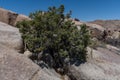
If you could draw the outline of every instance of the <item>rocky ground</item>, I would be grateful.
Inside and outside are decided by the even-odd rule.
[[[99,47],[99,48],[96,49],[98,50],[93,50],[92,56],[90,55],[92,54],[88,53],[89,58],[88,56],[88,62],[85,63],[80,65],[81,66],[78,66],[72,65],[70,71],[71,69],[71,71],[77,78],[77,80],[83,80],[81,79],[86,80],[119,80],[120,76],[119,73],[120,75],[120,54],[119,56],[120,52],[120,48],[119,51],[114,49],[110,49],[110,50],[106,48],[107,49],[103,48]],[[89,47],[88,50],[90,52],[91,49]],[[79,73],[76,73],[77,72]]]
[[[0,23],[0,79],[3,80],[49,80],[47,79],[52,80],[61,80],[61,76],[54,71],[56,70],[50,69],[45,68],[43,69],[39,67],[39,66],[34,63],[28,58],[25,55],[18,53],[22,50],[23,46],[21,36],[18,29],[16,28],[1,22]]]
[[[53,69],[48,67],[41,67],[36,64],[23,54],[21,54],[23,51],[23,44],[21,36],[18,29],[14,27],[13,27],[16,22],[16,21],[23,20],[24,18],[19,15],[17,15],[17,17],[15,21],[14,22],[13,26],[9,26],[12,25],[8,23],[9,17],[9,16],[5,18],[6,19],[0,19],[1,23],[0,21],[0,80],[119,80],[120,78],[120,48],[111,45],[106,44],[103,46],[99,46],[95,49],[90,49],[92,48],[88,47],[88,55],[87,62],[83,63],[79,65],[74,64],[69,66],[69,72],[68,74],[63,76],[58,73]],[[99,25],[90,23],[80,22],[76,21],[76,25],[80,25],[80,24],[84,23],[89,26],[87,27],[94,31],[95,36],[98,36],[100,33],[96,34],[99,31],[102,32],[105,28]],[[8,15],[6,12],[10,12],[0,8],[1,11],[0,16],[1,16],[1,13],[5,13],[4,16]],[[9,13],[13,14],[12,13],[12,12]],[[26,18],[24,15],[25,19],[26,19]],[[1,17],[2,18],[3,16]]]

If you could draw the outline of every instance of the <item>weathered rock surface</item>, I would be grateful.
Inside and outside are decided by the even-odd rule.
[[[13,12],[0,8],[0,21],[8,24],[9,22],[9,14]]]
[[[31,19],[27,16],[20,14],[19,14],[16,19],[15,23],[13,24],[14,26],[17,22],[25,20],[29,20]]]
[[[89,54],[88,57],[89,57],[88,62],[85,63],[80,65],[81,66],[77,66],[73,65],[70,67],[70,72],[74,74],[73,75],[78,79],[76,80],[83,80],[81,79],[86,80],[119,80],[120,78],[120,54],[119,56],[120,52],[119,53],[120,49],[113,48],[112,46],[107,46],[108,49],[100,48],[96,49],[98,50],[93,50],[92,57],[90,54],[92,53],[87,53]],[[91,51],[90,47],[88,51],[91,52],[90,49]]]
[[[31,52],[28,50],[27,49],[24,53],[25,56],[29,58],[32,56],[32,52]]]
[[[94,29],[95,28],[101,31],[103,31],[105,28],[97,24],[84,22],[80,21],[77,21],[73,20],[74,23],[78,26],[84,24],[85,24],[89,27],[87,28]]]
[[[101,39],[101,35],[102,33],[105,29],[105,28],[97,24],[90,23],[79,21],[75,21],[73,18],[73,23],[74,21],[75,25],[77,25],[77,28],[80,29],[80,25],[85,24],[86,24],[88,29],[89,29],[92,36],[93,37],[95,37],[99,39],[100,37]]]
[[[20,52],[22,51],[23,45],[22,39],[18,29],[4,23],[0,22],[0,44],[2,44],[4,46],[8,47],[8,48],[16,50]]]
[[[13,50],[5,47],[5,45],[3,48],[3,45],[0,45],[1,46],[0,49],[0,76],[1,80],[27,80],[31,79],[32,75],[34,75],[39,69],[39,67],[33,63],[33,62],[26,58],[21,54],[20,54]]]
[[[30,20],[30,18],[28,18],[28,17],[24,15],[20,15],[14,12],[7,10],[6,10],[2,8],[0,8],[0,22],[3,22],[9,24],[13,26],[15,26],[15,24],[19,21],[26,20]]]
[[[1,46],[0,49],[0,79],[3,80],[61,80],[60,77],[61,76],[57,74],[54,70],[45,68],[42,69],[34,63],[29,59],[23,55],[18,53],[14,50],[4,47],[6,46],[0,45]]]
[[[52,69],[44,68],[43,69],[39,67],[39,66],[34,63],[23,54],[18,53],[21,49],[23,47],[22,42],[21,36],[18,29],[14,27],[8,25],[4,23],[0,22],[0,80],[61,80],[61,76]]]

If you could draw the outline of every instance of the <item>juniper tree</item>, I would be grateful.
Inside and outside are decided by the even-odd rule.
[[[35,54],[39,54],[42,50],[44,55],[47,52],[48,53],[52,56],[56,64],[55,63],[55,67],[59,67],[62,65],[63,67],[64,59],[69,58],[69,60],[71,60],[75,59],[81,61],[86,61],[86,49],[89,44],[90,39],[89,35],[89,31],[87,30],[86,25],[82,25],[80,30],[78,30],[74,23],[73,23],[71,19],[70,21],[71,11],[67,14],[64,14],[64,6],[62,5],[58,8],[54,7],[50,7],[49,6],[48,11],[37,11],[30,14],[31,21],[23,21],[18,23],[17,26],[19,29],[20,27],[20,32],[22,33],[22,37],[28,49]]]

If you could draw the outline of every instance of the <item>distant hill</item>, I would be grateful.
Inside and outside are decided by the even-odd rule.
[[[100,25],[106,28],[114,29],[115,31],[115,29],[118,30],[119,29],[120,31],[120,20],[94,20],[96,21],[92,21],[88,23],[92,23]]]

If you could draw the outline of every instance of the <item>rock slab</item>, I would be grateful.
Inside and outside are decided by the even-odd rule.
[[[19,53],[23,47],[21,35],[19,32],[20,31],[16,28],[1,22],[0,23],[0,80],[61,80],[60,75],[56,73],[53,69],[41,68],[32,61],[29,59],[24,55]]]

